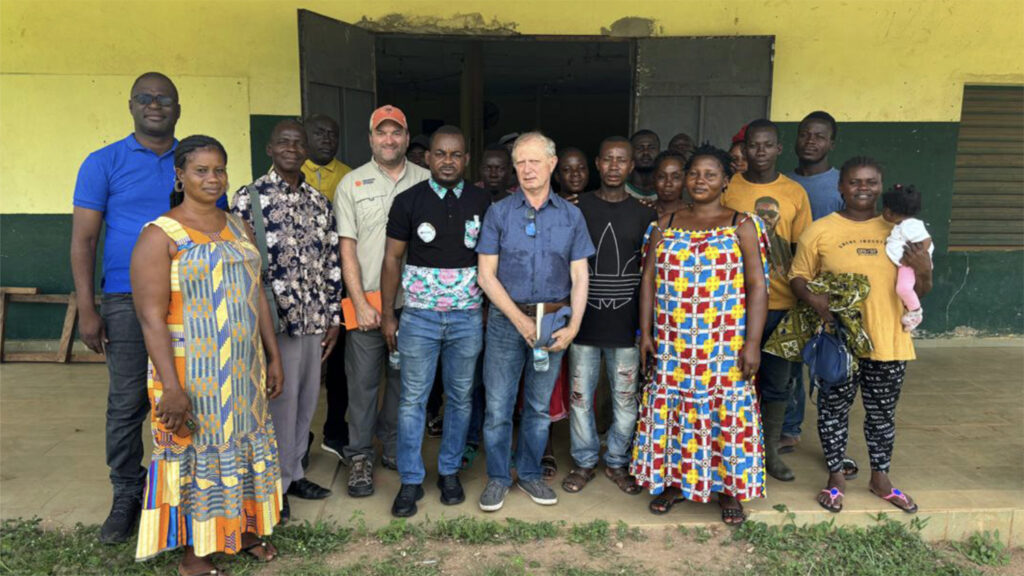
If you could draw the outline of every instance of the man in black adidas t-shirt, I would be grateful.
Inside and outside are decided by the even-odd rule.
[[[447,401],[438,468],[442,504],[454,505],[464,501],[464,492],[458,476],[469,423],[475,366],[483,344],[482,291],[477,282],[477,257],[475,250],[484,217],[491,204],[490,194],[464,181],[463,176],[468,157],[463,133],[454,126],[443,126],[434,132],[426,157],[432,176],[396,196],[388,216],[386,249],[382,273],[382,310],[381,329],[391,351],[399,351],[402,383],[398,412],[397,463],[402,485],[392,507],[392,515],[406,517],[416,514],[416,501],[423,497],[422,483],[425,476],[422,449],[426,406],[439,359],[444,363],[443,382]],[[405,301],[399,324],[394,311],[400,279]]]
[[[632,439],[637,413],[636,391],[639,378],[639,356],[635,341],[638,324],[638,290],[641,278],[641,249],[646,228],[657,216],[655,211],[642,205],[624,188],[633,166],[631,143],[625,137],[609,137],[602,142],[596,163],[602,186],[593,193],[581,196],[578,204],[597,252],[589,261],[589,289],[586,310],[579,333],[570,348],[569,356],[572,390],[570,411],[571,447],[574,468],[561,484],[567,492],[579,492],[592,477],[599,458],[600,442],[596,429],[593,398],[598,383],[602,356],[604,360],[613,398],[613,423],[608,432],[605,475],[626,493],[637,494],[640,488],[628,472]]]

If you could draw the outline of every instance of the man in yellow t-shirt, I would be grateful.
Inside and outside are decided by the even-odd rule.
[[[306,182],[326,197],[333,203],[335,191],[342,178],[351,171],[350,167],[335,158],[338,150],[340,129],[338,123],[330,117],[318,114],[309,117],[305,123],[309,148],[307,161],[303,164],[302,169]]]
[[[762,346],[788,311],[795,306],[796,301],[788,282],[796,241],[813,219],[807,194],[801,185],[777,171],[776,164],[782,149],[777,126],[766,118],[752,121],[747,127],[744,145],[748,167],[745,173],[733,176],[723,197],[724,205],[739,212],[755,212],[765,221],[770,243],[769,257],[770,273],[769,311],[764,331]],[[763,354],[758,377],[760,387],[766,466],[766,471],[777,480],[790,481],[794,479],[794,473],[778,456],[778,447],[792,383],[802,366],[769,354]]]

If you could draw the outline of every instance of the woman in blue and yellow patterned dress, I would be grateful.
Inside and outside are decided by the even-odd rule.
[[[283,378],[268,304],[260,285],[260,256],[245,223],[215,206],[227,189],[226,152],[218,141],[201,135],[182,139],[175,151],[176,182],[169,212],[144,227],[132,256],[131,279],[135,303],[150,360],[148,388],[152,409],[153,456],[149,467],[136,555],[140,561],[172,548],[186,548],[178,569],[179,575],[216,574],[210,554],[246,552],[265,562],[274,558],[277,549],[260,538],[271,533],[279,518],[282,500],[276,442],[268,410],[268,398],[280,394]]]
[[[732,525],[744,522],[742,502],[763,496],[764,470],[761,426],[752,379],[760,363],[760,342],[767,312],[767,276],[764,226],[756,216],[738,213],[721,205],[720,197],[732,175],[728,153],[707,144],[697,149],[685,166],[685,183],[693,203],[661,218],[651,225],[640,295],[640,352],[645,373],[652,368],[653,377],[644,387],[630,473],[655,496],[649,507],[654,514],[665,514],[679,500],[707,503],[716,492],[724,523]]]

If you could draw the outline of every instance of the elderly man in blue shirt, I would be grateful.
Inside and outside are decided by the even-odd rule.
[[[517,453],[518,486],[538,505],[556,505],[557,494],[543,481],[540,463],[548,437],[550,400],[564,352],[578,332],[586,305],[588,285],[588,258],[596,253],[580,210],[551,191],[550,180],[557,162],[555,143],[538,131],[518,136],[511,155],[521,188],[488,210],[478,245],[478,281],[491,303],[486,329],[484,373],[486,408],[484,435],[489,480],[478,502],[483,511],[499,511],[512,484],[510,470],[512,423],[519,381],[525,367],[523,407]],[[533,362],[538,325],[536,318],[538,308],[551,315],[569,305],[572,311],[567,325],[553,332],[549,345],[542,348],[548,355],[547,370]]]

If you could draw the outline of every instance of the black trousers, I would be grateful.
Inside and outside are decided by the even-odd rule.
[[[346,420],[346,414],[348,407],[348,390],[347,379],[344,367],[346,329],[342,325],[337,343],[326,363],[325,385],[327,394],[327,407],[323,433],[324,440],[340,443],[343,447],[347,445],[349,440],[349,432]]]
[[[821,395],[817,422],[819,435],[829,471],[835,473],[842,470],[842,462],[845,457],[849,433],[849,412],[855,400],[857,390],[860,386],[865,413],[864,432],[870,457],[871,469],[875,471],[889,472],[895,437],[895,413],[905,375],[906,361],[874,361],[860,358],[859,369],[850,380],[831,389],[828,394]]]

